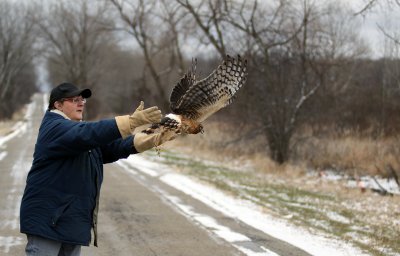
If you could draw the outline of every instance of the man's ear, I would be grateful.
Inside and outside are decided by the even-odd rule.
[[[61,111],[62,104],[60,102],[56,101],[54,104],[55,108]]]

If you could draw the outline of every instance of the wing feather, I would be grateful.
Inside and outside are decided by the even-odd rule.
[[[187,118],[193,119],[200,122],[204,120],[211,115],[220,109],[228,105],[233,101],[235,93],[238,91],[245,82],[247,75],[247,62],[242,60],[240,56],[233,58],[227,55],[227,57],[208,77],[196,82],[193,76],[189,73],[183,78],[181,80],[174,89],[171,95],[171,109],[174,113],[183,115]]]
[[[185,115],[185,110],[180,109],[180,106],[185,95],[189,89],[194,83],[195,85],[196,79],[195,72],[197,63],[197,59],[193,59],[195,60],[192,60],[192,65],[191,70],[189,70],[173,89],[173,90],[170,96],[170,108],[172,112],[172,113]]]

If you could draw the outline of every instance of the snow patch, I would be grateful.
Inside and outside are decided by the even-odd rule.
[[[0,161],[4,159],[7,155],[7,152],[5,151],[1,152],[0,153]]]
[[[13,236],[0,236],[0,247],[4,253],[9,253],[11,247],[19,245],[21,245],[25,242],[24,241],[22,238]]]

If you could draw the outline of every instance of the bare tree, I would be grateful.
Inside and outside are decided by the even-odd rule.
[[[21,101],[25,98],[29,98],[35,87],[35,81],[30,81],[25,91],[18,88],[23,84],[17,84],[17,78],[21,82],[21,77],[27,69],[33,69],[32,62],[35,56],[39,52],[35,48],[36,36],[35,26],[29,18],[29,8],[24,5],[18,5],[5,1],[0,1],[0,118],[4,117],[9,118],[20,104],[25,102],[18,103],[17,98]],[[18,95],[15,95],[16,90],[22,93]]]
[[[178,75],[181,76],[186,72],[185,63],[185,58],[183,53],[183,49],[182,42],[186,36],[185,32],[189,30],[185,26],[185,17],[188,15],[182,11],[179,5],[173,2],[166,0],[161,0],[161,9],[160,18],[164,23],[168,24],[168,28],[165,32],[165,38],[167,43],[165,47],[169,49],[168,51],[172,53],[170,59],[170,67],[178,66]]]
[[[251,38],[248,56],[253,64],[251,76],[248,83],[253,84],[256,94],[258,104],[254,106],[258,115],[262,129],[267,139],[271,158],[280,163],[287,161],[290,153],[290,144],[292,136],[301,123],[306,119],[307,115],[302,114],[303,109],[321,87],[327,85],[335,87],[338,78],[337,67],[357,54],[364,52],[352,47],[352,43],[357,42],[356,38],[351,30],[345,28],[352,22],[340,22],[343,16],[336,20],[339,10],[331,6],[324,9],[311,1],[303,0],[301,6],[291,4],[285,1],[280,1],[278,6],[268,8],[255,1],[251,4],[247,3],[242,5],[230,18],[230,22],[237,28],[244,32]],[[265,8],[270,9],[267,22],[263,14],[268,12]],[[348,32],[350,36],[343,36]]]
[[[361,10],[357,11],[355,15],[362,15],[366,18],[374,12],[372,11],[378,11],[387,13],[384,20],[385,24],[377,23],[376,25],[382,35],[383,47],[383,72],[380,82],[379,80],[380,92],[380,103],[379,101],[380,110],[378,133],[380,135],[385,135],[388,129],[388,120],[390,119],[387,112],[388,107],[391,105],[389,98],[397,93],[392,89],[396,88],[398,93],[400,88],[399,86],[400,76],[398,70],[398,61],[400,53],[400,35],[398,32],[398,24],[392,24],[397,23],[390,14],[400,11],[400,1],[396,0],[365,0],[363,8]]]
[[[287,76],[282,73],[284,64],[276,65],[277,61],[285,59],[290,63],[292,56],[277,56],[282,53],[286,54],[285,50],[290,48],[286,46],[301,30],[303,23],[297,24],[297,29],[293,29],[294,22],[293,10],[288,2],[283,0],[279,1],[277,5],[269,5],[256,1],[217,1],[213,0],[201,1],[196,5],[192,2],[185,0],[177,0],[187,11],[192,17],[205,38],[202,42],[211,44],[221,57],[225,57],[229,44],[242,47],[231,47],[238,52],[246,52],[246,58],[251,59],[250,77],[247,84],[253,85],[253,90],[261,90],[255,96],[274,95],[267,98],[263,97],[256,100],[257,104],[252,105],[253,113],[255,108],[259,109],[258,114],[268,140],[272,158],[280,163],[287,160],[287,149],[295,121],[296,113],[289,113],[285,100],[289,97]],[[293,112],[297,112],[309,95],[313,94],[313,90],[306,91],[302,89],[303,95],[299,99]],[[281,70],[273,70],[275,66]],[[269,103],[274,107],[268,106],[264,105]],[[280,72],[282,76],[277,76]]]
[[[68,81],[83,87],[94,88],[97,82],[101,77],[102,71],[101,67],[103,52],[105,45],[113,43],[113,38],[109,35],[113,24],[106,16],[107,5],[93,5],[93,1],[87,0],[79,0],[79,4],[74,3],[67,1],[60,1],[50,6],[50,13],[36,17],[36,23],[39,25],[44,44],[47,45],[47,60],[50,79],[53,84],[57,84],[64,81]],[[93,107],[89,108],[88,117],[94,116],[96,113],[97,105],[101,103],[95,97],[90,101]]]
[[[398,0],[364,0],[364,4],[360,10],[356,11],[354,15],[362,15],[366,17],[372,13],[370,12],[376,11],[374,10],[393,12],[398,12],[400,9],[400,1]],[[382,24],[377,23],[376,25],[378,29],[382,32],[383,36],[394,42],[395,44],[399,45],[400,43],[400,38],[398,34],[396,33],[398,25],[395,25],[394,32],[392,32],[385,28],[386,27]],[[391,18],[387,16],[385,18],[390,20]]]
[[[142,70],[145,65],[144,60],[140,53],[125,49],[121,49],[119,45],[117,45],[104,47],[105,60],[101,67],[104,72],[101,80],[97,84],[96,94],[100,93],[102,102],[106,102],[106,104],[102,104],[100,109],[102,115],[111,115],[114,113],[128,113],[134,110],[141,100],[151,96],[151,91],[142,84]]]
[[[202,42],[206,44],[210,43],[223,59],[227,55],[226,42],[226,38],[227,34],[224,30],[225,25],[224,22],[224,17],[227,13],[230,7],[230,3],[226,1],[210,0],[205,0],[201,1],[196,5],[191,2],[187,0],[176,0],[180,5],[185,8],[188,13],[192,16],[195,22],[202,32],[206,40]]]
[[[385,57],[381,59],[382,63],[381,70],[382,68],[382,73],[379,81],[377,85],[380,89],[380,100],[378,105],[380,109],[380,112],[378,118],[378,130],[377,135],[384,136],[388,134],[389,132],[390,121],[395,119],[390,116],[390,109],[393,108],[393,101],[398,101],[398,97],[400,92],[400,70],[399,72],[400,65],[399,61],[400,55],[400,44],[397,38],[387,35],[386,34],[384,41],[384,55]]]
[[[148,1],[143,0],[133,1],[109,0],[117,10],[122,22],[121,26],[117,26],[117,30],[121,30],[126,32],[133,37],[143,54],[145,62],[145,69],[141,80],[145,88],[152,87],[147,83],[146,76],[146,72],[149,72],[150,77],[153,79],[155,88],[155,96],[160,107],[165,110],[169,109],[169,104],[168,100],[170,85],[168,76],[174,70],[174,65],[178,64],[179,68],[182,68],[183,58],[180,50],[178,38],[171,39],[171,34],[166,33],[172,28],[173,33],[172,35],[176,35],[176,25],[179,19],[179,15],[175,7],[167,8],[166,2],[160,2],[162,9],[165,12],[163,17],[160,11],[157,1],[152,0]],[[176,55],[178,58],[178,63],[173,62]],[[164,63],[166,59],[170,60],[166,66]],[[166,20],[168,21],[166,27],[164,21]],[[170,51],[172,46],[173,52]]]
[[[267,137],[270,154],[272,159],[281,163],[287,160],[289,142],[297,115],[296,113],[309,95],[313,94],[313,90],[308,91],[304,90],[305,83],[301,83],[297,88],[303,87],[300,91],[304,94],[298,98],[297,102],[294,102],[295,92],[290,86],[292,82],[289,74],[292,69],[294,74],[301,74],[300,70],[294,69],[292,63],[296,57],[291,55],[289,44],[300,31],[303,26],[302,22],[298,23],[294,23],[293,10],[289,4],[285,1],[279,1],[276,6],[270,5],[256,1],[247,1],[236,5],[232,5],[228,15],[223,18],[233,26],[237,33],[243,33],[242,38],[247,38],[243,44],[247,46],[247,56],[250,60],[251,65],[248,86],[252,85],[252,90],[258,90],[253,95],[257,103],[252,106],[252,113],[257,112],[259,115],[251,117],[260,120],[261,129]]]
[[[53,73],[53,80],[64,79],[77,84],[92,87],[94,86],[96,77],[95,73],[101,56],[99,49],[105,44],[110,42],[108,32],[112,26],[111,22],[105,19],[106,6],[97,6],[94,11],[89,9],[89,4],[90,0],[79,0],[80,4],[78,5],[67,2],[59,2],[52,6],[51,15],[46,16],[43,20],[37,20],[40,27],[44,38],[49,44],[49,62],[51,69],[56,73]]]

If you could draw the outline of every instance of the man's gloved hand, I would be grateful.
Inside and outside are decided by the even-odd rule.
[[[176,132],[172,130],[164,130],[162,131],[157,133],[147,134],[142,132],[135,134],[134,139],[134,145],[135,149],[139,152],[143,152],[150,149],[154,147],[156,147],[168,141],[170,141],[176,138],[177,136]]]
[[[133,129],[142,125],[146,124],[157,123],[161,121],[162,116],[161,112],[158,108],[157,106],[149,107],[151,108],[144,109],[144,103],[142,100],[140,104],[133,114],[129,116],[130,122],[131,127],[135,127]]]
[[[144,109],[144,103],[142,100],[138,107],[134,112],[134,113],[130,115],[118,116],[115,117],[118,128],[121,134],[122,138],[125,138],[133,133],[134,129],[138,127],[145,124],[157,123],[161,121],[162,115],[160,110],[155,106],[148,108]]]

